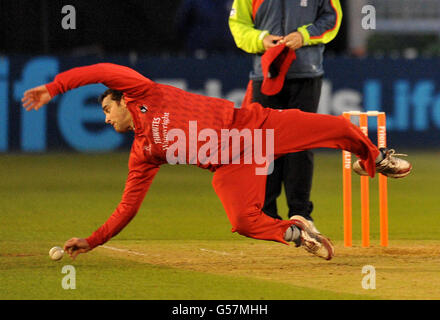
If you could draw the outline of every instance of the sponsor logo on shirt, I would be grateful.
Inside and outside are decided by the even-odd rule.
[[[162,117],[154,117],[152,120],[151,131],[152,129],[153,140],[154,144],[157,144],[162,145],[162,149],[167,151],[168,147],[168,142],[167,138],[168,132],[168,126],[170,122],[169,116],[169,112],[164,112]]]

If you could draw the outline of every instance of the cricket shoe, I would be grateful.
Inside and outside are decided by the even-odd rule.
[[[298,215],[295,215],[290,218],[294,223],[286,232],[285,238],[287,241],[291,241],[295,243],[297,247],[301,246],[307,251],[313,254],[326,260],[330,260],[334,254],[334,248],[330,240],[318,232],[313,231],[313,229],[309,221],[303,217]],[[297,234],[299,229],[299,234],[295,235],[296,232]]]
[[[321,234],[321,233],[316,227],[313,221],[309,219],[306,218],[306,219],[308,222],[309,226],[313,232],[318,233],[316,234]],[[290,215],[289,220],[291,217]]]
[[[312,231],[318,234],[322,234],[321,233],[316,227],[314,224],[314,222],[310,220],[307,220],[309,224]]]
[[[396,154],[394,149],[381,148],[380,150],[383,156],[383,158],[380,162],[376,164],[376,172],[384,175],[391,178],[402,178],[408,175],[412,168],[411,162],[401,159],[396,156],[408,156],[405,154]],[[364,176],[368,176],[368,174],[362,165],[360,159],[353,163],[353,170],[358,174]]]

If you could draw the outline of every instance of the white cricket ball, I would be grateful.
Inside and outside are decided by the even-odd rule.
[[[55,261],[59,260],[63,257],[64,253],[64,251],[61,247],[57,246],[54,247],[49,250],[49,255],[51,259]]]

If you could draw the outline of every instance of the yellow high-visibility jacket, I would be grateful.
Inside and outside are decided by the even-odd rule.
[[[251,75],[251,79],[259,80],[263,79],[261,68],[261,56],[264,52],[263,39],[267,34],[284,36],[296,30],[302,34],[304,41],[304,46],[296,51],[296,58],[285,78],[301,78],[316,77],[324,74],[323,61],[324,45],[336,37],[342,21],[342,10],[339,0],[234,0],[229,20],[230,29],[236,43],[239,48],[249,53],[255,54],[253,71]]]

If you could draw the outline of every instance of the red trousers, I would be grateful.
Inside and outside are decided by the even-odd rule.
[[[357,126],[340,116],[335,116],[303,112],[297,109],[279,110],[264,108],[254,102],[246,108],[236,110],[232,128],[240,129],[274,129],[274,158],[289,153],[318,148],[329,148],[347,150],[359,157],[371,177],[375,175],[375,161],[379,153],[378,148],[362,132]],[[284,239],[285,230],[294,223],[289,220],[282,220],[271,218],[262,212],[264,200],[267,175],[256,175],[256,168],[262,166],[255,163],[247,164],[240,162],[240,164],[224,164],[215,171],[212,183],[215,190],[223,205],[232,226],[232,231],[251,238],[276,241],[288,244]]]

